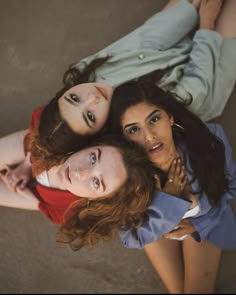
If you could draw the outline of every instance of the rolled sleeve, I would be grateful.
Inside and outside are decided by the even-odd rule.
[[[145,223],[139,228],[134,232],[130,229],[128,230],[122,231],[121,230],[119,234],[124,246],[128,248],[135,248],[142,249],[146,244],[151,243],[160,238],[164,234],[172,230],[176,226],[178,225],[183,216],[187,211],[191,204],[189,201],[161,192],[156,192],[153,197],[152,202],[147,211],[147,219]]]

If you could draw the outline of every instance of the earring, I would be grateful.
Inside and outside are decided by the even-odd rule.
[[[185,130],[183,129],[185,128],[180,125],[176,123],[175,122],[173,126],[175,126],[183,130]]]

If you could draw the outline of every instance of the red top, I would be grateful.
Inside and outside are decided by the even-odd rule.
[[[62,224],[64,220],[65,216],[65,211],[70,207],[72,207],[72,203],[77,206],[82,206],[83,202],[83,198],[77,196],[68,191],[65,191],[52,188],[46,187],[42,185],[37,182],[35,186],[31,189],[32,191],[39,201],[39,210],[46,216],[54,223],[58,224]],[[30,122],[29,132],[31,132],[36,129],[37,129],[40,121],[40,117],[41,113],[45,106],[42,106],[33,111],[31,118],[31,124]]]
[[[73,202],[73,206],[77,200],[76,205],[81,206],[83,205],[83,198],[81,198],[75,195],[68,191],[65,191],[47,187],[41,185],[41,184],[37,183],[35,187],[36,188],[31,189],[32,191],[38,199],[39,201],[39,210],[54,223],[58,224],[62,224],[64,221],[64,216],[66,211],[72,204]]]

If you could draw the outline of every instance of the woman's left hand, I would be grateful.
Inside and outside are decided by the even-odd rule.
[[[168,239],[177,238],[179,238],[185,235],[188,235],[196,231],[195,227],[192,224],[189,220],[190,219],[184,219],[178,224],[177,228],[164,235],[163,236]]]

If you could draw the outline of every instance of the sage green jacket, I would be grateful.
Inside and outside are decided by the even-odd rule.
[[[157,84],[165,90],[171,91],[179,100],[189,104],[188,108],[200,117],[201,119],[206,121],[216,117],[221,114],[228,99],[234,87],[236,76],[236,60],[235,56],[236,48],[236,40],[224,40],[222,36],[217,32],[205,29],[198,29],[191,40],[189,33],[194,29],[196,29],[199,21],[199,16],[194,6],[185,0],[181,0],[180,2],[168,9],[155,14],[142,25],[124,37],[97,53],[83,59],[74,66],[82,70],[85,66],[95,58],[104,57],[108,55],[112,57],[95,71],[94,75],[91,80],[95,78],[95,82],[105,83],[115,87],[123,83],[137,78],[158,69],[168,69],[166,73]]]

